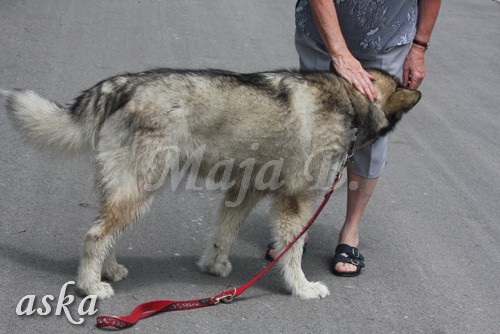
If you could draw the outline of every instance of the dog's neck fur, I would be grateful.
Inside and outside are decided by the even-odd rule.
[[[380,132],[375,129],[381,130],[388,125],[384,112],[378,107],[376,103],[372,103],[350,83],[343,79],[343,85],[346,91],[354,111],[352,118],[352,127],[356,127],[358,131],[356,135],[357,139],[355,143],[355,148],[361,147],[376,140],[380,137]]]

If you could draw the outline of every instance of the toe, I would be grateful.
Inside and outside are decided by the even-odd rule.
[[[357,271],[357,267],[351,264],[347,263],[340,262],[335,265],[335,270],[339,272],[346,273],[356,272]]]
[[[341,273],[347,273],[356,271],[356,266],[355,268],[352,264],[344,263],[337,263],[335,266],[335,270]]]

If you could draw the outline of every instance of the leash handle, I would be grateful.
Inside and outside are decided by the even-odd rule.
[[[187,300],[183,301],[162,300],[147,302],[139,305],[127,316],[97,316],[97,328],[111,327],[117,329],[124,329],[132,326],[142,319],[149,317],[161,312],[165,312],[187,310],[220,304],[220,302],[227,303],[231,302],[236,297],[242,294],[272,268],[276,263],[295,243],[299,238],[303,236],[312,225],[326,205],[340,179],[349,155],[346,153],[340,169],[337,174],[333,183],[325,195],[323,200],[314,214],[309,220],[302,230],[286,248],[265,268],[252,279],[240,287],[225,291],[213,297],[209,297],[202,299]]]
[[[154,315],[161,312],[178,311],[198,308],[217,304],[219,301],[213,297],[209,297],[204,299],[187,300],[183,301],[161,300],[144,303],[139,305],[127,316],[101,316],[97,317],[97,327],[101,328],[106,327],[112,327],[118,329],[122,329],[130,327],[134,325],[139,321],[143,319]]]

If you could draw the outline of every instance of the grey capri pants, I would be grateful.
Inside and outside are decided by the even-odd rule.
[[[386,164],[386,152],[388,139],[386,134],[371,145],[354,151],[353,158],[354,164],[349,164],[350,171],[365,178],[375,178],[380,175]],[[323,45],[313,40],[300,30],[296,28],[295,39],[295,44],[300,60],[300,68],[306,70],[330,70],[331,56]],[[366,60],[358,59],[364,68],[373,68],[383,70],[402,80],[403,66],[412,44],[409,44],[395,47],[385,52],[378,53],[375,59],[371,60]]]

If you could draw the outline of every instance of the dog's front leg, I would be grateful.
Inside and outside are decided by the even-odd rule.
[[[276,236],[276,248],[279,253],[300,233],[310,217],[309,216],[312,196],[292,196],[280,195],[276,198],[275,205],[275,210],[277,215],[275,232]],[[325,285],[319,282],[309,282],[302,271],[301,264],[304,242],[304,237],[301,237],[283,256],[279,261],[284,279],[288,288],[292,293],[292,295],[297,296],[303,299],[323,298],[329,295],[329,290]]]
[[[215,228],[210,241],[205,251],[198,264],[203,271],[215,275],[225,277],[231,272],[232,268],[230,261],[228,259],[229,251],[244,221],[252,209],[261,198],[261,194],[257,192],[248,192],[241,203],[237,206],[233,207],[229,207],[225,204],[228,202],[234,203],[238,197],[238,191],[232,189],[227,191],[219,210]]]

